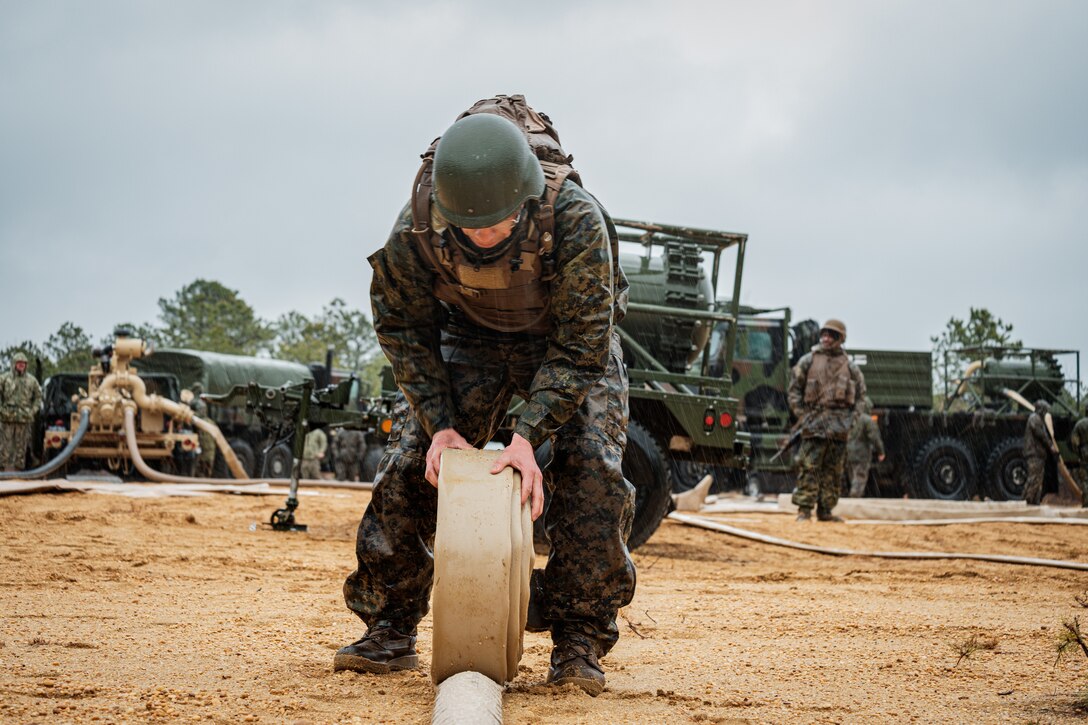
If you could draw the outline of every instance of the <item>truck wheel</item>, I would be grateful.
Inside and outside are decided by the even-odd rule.
[[[976,463],[969,449],[960,441],[950,437],[940,436],[927,441],[915,454],[913,465],[908,477],[908,490],[912,498],[925,498],[947,500],[967,500],[972,493],[976,474]]]
[[[672,483],[672,489],[674,493],[682,493],[693,488],[704,478],[707,473],[713,473],[709,465],[687,460],[681,460],[669,458],[669,467]]]
[[[671,485],[662,450],[649,432],[637,422],[630,421],[627,432],[627,444],[622,463],[623,476],[637,489],[633,525],[628,541],[628,550],[633,550],[647,541],[656,530],[666,514],[671,503]]]
[[[361,466],[360,480],[364,482],[374,482],[379,464],[385,452],[384,446],[380,445],[371,445],[367,447]]]
[[[1018,437],[1010,437],[1000,442],[992,451],[988,458],[986,466],[986,486],[989,497],[995,501],[1020,500],[1024,499],[1024,489],[1027,482],[1027,466],[1022,450],[1022,439]]]
[[[289,479],[291,474],[291,468],[293,464],[293,455],[291,447],[282,442],[269,449],[264,458],[262,476],[267,478],[284,479]]]
[[[254,478],[257,474],[257,457],[251,445],[247,442],[240,438],[229,439],[228,443],[234,452],[247,475]]]

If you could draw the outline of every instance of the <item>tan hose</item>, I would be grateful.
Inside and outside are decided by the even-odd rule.
[[[1071,561],[1000,555],[934,552],[870,552],[831,548],[799,543],[730,526],[700,517],[673,512],[669,514],[669,518],[686,524],[733,535],[743,538],[779,546],[838,556],[856,556],[899,559],[962,559],[986,561],[996,563],[1041,566],[1088,571],[1088,563]]]
[[[203,419],[193,414],[190,422],[196,427],[212,435],[218,448],[222,454],[227,465],[235,479],[245,480],[249,478],[233,450],[229,445],[218,426],[212,421]]]
[[[188,477],[164,473],[151,468],[140,455],[135,436],[135,412],[131,406],[126,406],[124,425],[126,440],[132,460],[138,471],[149,481],[163,483],[230,484],[237,484],[239,479],[206,478]],[[298,484],[313,487],[340,488],[354,490],[373,490],[374,484],[370,482],[351,482],[320,479],[301,479]],[[291,479],[251,479],[245,476],[243,470],[243,481],[247,484],[265,483],[270,484],[282,484]],[[201,419],[193,415],[194,424]]]
[[[155,413],[164,412],[180,423],[190,423],[213,436],[214,440],[235,480],[249,480],[248,475],[215,423],[196,416],[189,407],[155,394],[147,395],[145,382],[137,375],[124,370],[111,373],[104,378],[97,391],[98,397],[120,396],[120,389],[128,392],[132,400],[140,409]],[[107,404],[103,406],[106,410],[111,410],[113,405]]]
[[[1031,412],[1034,412],[1035,406],[1020,394],[1017,392],[1007,388],[1002,390],[1006,396],[1026,409]]]
[[[958,381],[958,385],[953,397],[957,397],[965,391],[968,380],[971,377],[983,366],[983,361],[972,361],[966,368],[961,379]]]

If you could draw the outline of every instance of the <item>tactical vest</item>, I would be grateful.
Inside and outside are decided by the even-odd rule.
[[[820,350],[813,350],[812,361],[807,374],[804,401],[806,405],[827,408],[848,408],[854,406],[856,391],[856,385],[850,373],[848,356],[844,353],[837,355],[830,355]]]
[[[438,138],[422,156],[423,162],[416,176],[411,199],[412,233],[423,258],[435,272],[434,295],[442,301],[460,308],[473,323],[498,331],[548,335],[552,329],[550,314],[550,283],[556,277],[555,242],[555,203],[562,185],[568,178],[581,186],[580,176],[569,163],[574,159],[562,150],[557,133],[547,117],[528,107],[523,96],[513,95],[481,100],[459,116],[457,120],[476,113],[493,113],[513,122],[524,131],[531,147],[538,159],[545,177],[545,190],[539,202],[529,202],[524,209],[530,216],[524,240],[508,244],[502,253],[483,264],[472,264],[449,236],[454,234],[432,204],[433,160]],[[613,293],[618,294],[621,287],[617,234],[608,213],[598,204],[606,223],[612,249],[613,265]]]

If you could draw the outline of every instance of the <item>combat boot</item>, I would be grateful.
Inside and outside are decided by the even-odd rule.
[[[811,509],[803,508],[799,510],[796,521],[801,522],[805,522],[810,521],[812,517],[811,513]]]
[[[823,522],[828,522],[843,523],[844,519],[843,518],[828,512],[819,512],[818,510],[817,517],[818,521]]]
[[[418,657],[415,647],[416,635],[403,633],[394,628],[390,622],[382,620],[369,629],[362,639],[338,650],[334,658],[333,671],[349,670],[368,673],[385,674],[397,670],[415,669],[418,665]]]
[[[595,697],[602,692],[605,686],[605,675],[599,663],[594,648],[583,640],[571,638],[562,640],[553,647],[547,683],[553,685],[575,684],[588,694]]]

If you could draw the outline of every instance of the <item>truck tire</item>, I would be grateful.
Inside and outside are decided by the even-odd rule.
[[[255,477],[257,472],[257,456],[251,445],[242,438],[233,438],[228,440],[228,444],[234,452],[246,474],[250,477]],[[217,478],[233,478],[232,474],[223,457],[221,452],[217,450],[213,466],[213,475]]]
[[[693,488],[704,478],[707,473],[713,473],[710,465],[688,460],[681,460],[669,458],[669,467],[673,493],[682,493]]]
[[[261,476],[268,478],[281,479],[289,479],[291,475],[291,470],[293,463],[293,453],[291,447],[284,443],[278,443],[265,453]]]
[[[636,498],[632,529],[627,542],[628,549],[632,551],[649,539],[667,513],[671,504],[671,485],[662,450],[648,431],[636,422],[630,421],[627,432],[627,444],[621,465],[624,478],[636,488]],[[534,524],[534,551],[544,557],[551,549],[544,525],[551,496],[549,484],[545,483],[545,512]],[[536,452],[537,463],[544,471],[545,479],[549,475],[546,468],[551,459],[551,443],[547,440]]]
[[[947,500],[968,500],[973,493],[977,467],[974,457],[965,444],[953,437],[939,436],[928,441],[919,448],[915,455],[912,468],[908,475],[908,492],[912,498],[923,498]]]
[[[1027,468],[1022,449],[1023,443],[1021,437],[1010,437],[1000,442],[991,452],[986,462],[986,493],[993,501],[1020,500],[1024,499],[1024,491],[1027,481]]]
[[[628,549],[633,550],[647,541],[656,530],[671,505],[671,485],[662,449],[647,430],[637,422],[630,421],[627,432],[627,444],[622,463],[623,476],[637,489],[633,525],[628,541]]]
[[[380,461],[384,455],[385,450],[384,446],[375,444],[367,447],[361,466],[360,480],[364,482],[374,482]]]

